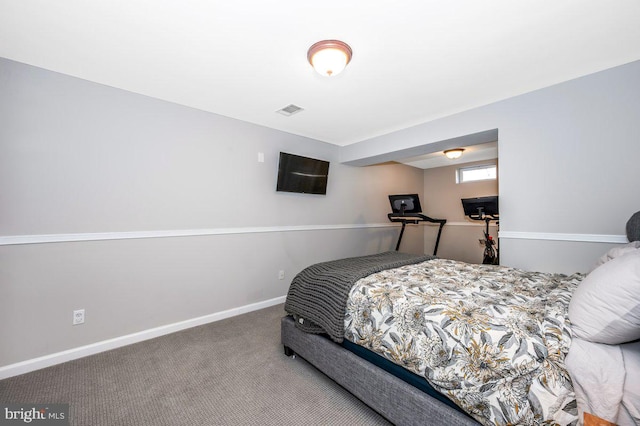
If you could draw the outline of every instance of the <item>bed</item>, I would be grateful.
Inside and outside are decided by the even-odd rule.
[[[320,263],[305,269],[292,280],[285,305],[287,315],[281,321],[281,335],[286,354],[301,356],[395,424],[471,425],[484,424],[583,424],[593,419],[602,424],[638,424],[640,364],[640,300],[640,242],[636,241],[607,253],[592,273],[567,275],[525,271],[497,265],[475,265],[443,259],[392,252]],[[603,293],[602,279],[613,276],[624,284],[617,286],[608,284]],[[596,320],[608,316],[617,316],[613,322]]]

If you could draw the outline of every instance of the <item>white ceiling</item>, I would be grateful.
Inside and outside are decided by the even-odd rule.
[[[183,0],[0,0],[0,56],[24,63],[338,145],[346,145],[567,80],[640,59],[640,0],[429,0],[409,1],[355,0],[326,0],[314,2],[299,0]],[[306,59],[307,49],[316,41],[332,38],[343,40],[353,48],[353,60],[342,74],[329,78],[314,73]],[[292,103],[305,109],[289,118],[275,112]]]

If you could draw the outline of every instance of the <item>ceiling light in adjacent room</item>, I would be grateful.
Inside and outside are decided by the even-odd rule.
[[[333,76],[338,74],[342,71],[350,61],[352,56],[352,51],[349,45],[339,40],[324,40],[314,44],[309,48],[307,57],[309,62],[317,72],[325,76]]]
[[[455,149],[445,150],[444,153],[445,156],[450,159],[457,159],[461,157],[464,151],[465,150],[461,148],[457,148]]]

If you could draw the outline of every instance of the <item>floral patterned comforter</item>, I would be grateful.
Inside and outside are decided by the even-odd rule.
[[[571,294],[583,278],[581,274],[567,275],[530,272],[501,266],[475,265],[450,260],[436,259],[373,274],[358,281],[351,290],[345,318],[345,338],[369,349],[427,379],[435,387],[482,424],[577,424],[577,407],[571,380],[565,368],[564,359],[570,347],[571,337],[567,311]]]

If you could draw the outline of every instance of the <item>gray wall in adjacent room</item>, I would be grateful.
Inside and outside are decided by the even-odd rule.
[[[589,270],[599,255],[611,247],[608,236],[625,243],[625,223],[632,214],[640,209],[640,192],[637,187],[637,173],[640,148],[640,61],[580,78],[345,147],[341,151],[341,161],[350,164],[367,164],[383,160],[388,161],[411,150],[412,155],[440,150],[442,142],[498,128],[501,263],[510,266],[567,273]]]
[[[493,164],[497,166],[497,159],[475,162],[471,162],[428,169],[424,171],[424,207],[432,217],[447,218],[447,223],[442,232],[438,253],[439,257],[474,263],[483,263],[484,245],[479,241],[484,239],[485,222],[472,220],[464,215],[461,199],[497,195],[499,184],[497,180],[484,180],[469,182],[457,183],[456,175],[459,168]],[[435,227],[425,228],[425,251],[431,253],[433,249],[437,235]],[[490,222],[490,235],[497,240],[497,231],[496,222]]]
[[[339,147],[1,59],[0,61],[0,237],[99,234],[177,230],[240,229],[240,233],[179,237],[0,245],[0,367],[88,344],[284,296],[291,278],[304,267],[319,261],[379,252],[395,248],[398,226],[387,227],[388,193],[423,192],[423,171],[395,164],[356,168],[338,163]],[[275,192],[279,151],[331,161],[327,196]],[[424,241],[422,228],[410,230],[403,240],[403,251],[422,253]],[[86,324],[72,327],[72,310],[85,308]],[[278,270],[286,271],[286,279],[278,280]],[[251,228],[271,229],[267,232],[252,232]],[[265,162],[258,162],[258,153],[263,153]]]

